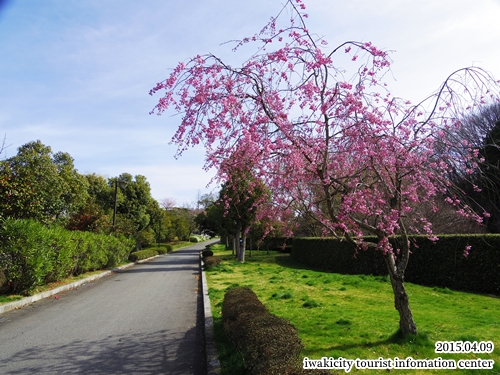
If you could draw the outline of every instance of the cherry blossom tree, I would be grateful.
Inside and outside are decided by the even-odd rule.
[[[358,249],[372,247],[380,251],[386,262],[400,319],[399,328],[403,335],[417,333],[404,284],[404,273],[410,257],[410,234],[423,233],[436,240],[430,222],[415,207],[441,196],[462,215],[481,222],[481,218],[464,203],[459,192],[446,177],[453,166],[464,165],[467,172],[472,171],[478,162],[478,152],[467,143],[453,137],[466,110],[495,100],[495,83],[487,73],[477,68],[462,69],[449,76],[437,92],[416,105],[391,95],[385,80],[391,64],[388,52],[380,50],[370,43],[348,41],[334,48],[307,29],[305,7],[303,0],[288,0],[279,15],[275,17],[256,35],[235,42],[235,52],[248,43],[256,43],[256,52],[238,67],[230,66],[213,54],[201,55],[179,64],[168,77],[151,90],[151,94],[163,93],[152,113],[161,114],[169,108],[182,115],[182,120],[173,138],[180,154],[189,147],[202,143],[206,149],[206,168],[216,168],[221,181],[230,181],[232,175],[228,169],[239,165],[243,170],[250,159],[253,169],[272,193],[273,206],[259,211],[259,215],[277,218],[289,218],[305,213],[322,226],[324,235],[335,236],[354,243]],[[233,158],[233,154],[244,146],[245,158]],[[377,237],[376,243],[363,240],[368,233]],[[391,245],[389,238],[397,238],[396,245]]]

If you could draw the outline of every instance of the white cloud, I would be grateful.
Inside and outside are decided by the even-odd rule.
[[[150,97],[147,92],[158,82],[165,79],[178,62],[197,54],[212,52],[234,65],[249,57],[243,53],[231,53],[231,46],[220,43],[256,34],[281,8],[282,0],[196,0],[176,1],[94,0],[63,2],[56,0],[38,2],[11,1],[0,13],[0,134],[7,134],[8,156],[24,143],[38,139],[56,151],[65,151],[73,156],[81,173],[97,173],[114,176],[124,172],[145,175],[150,183],[156,199],[171,197],[182,203],[194,200],[199,190],[203,191],[210,178],[202,169],[204,162],[203,149],[190,150],[178,160],[174,160],[175,147],[168,144],[180,120],[176,117],[148,115],[160,96]],[[310,30],[326,37],[332,47],[348,40],[372,41],[378,47],[395,51],[393,55],[394,94],[416,101],[433,92],[452,70],[473,64],[482,66],[500,77],[500,56],[495,49],[500,32],[497,26],[500,13],[500,2],[492,0],[475,1],[467,0],[305,0],[310,14],[308,25]]]

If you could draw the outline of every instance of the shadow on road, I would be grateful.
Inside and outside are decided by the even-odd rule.
[[[193,343],[197,338],[197,328],[193,327],[183,335],[166,330],[150,333],[127,335],[111,336],[99,341],[85,341],[77,339],[69,345],[61,346],[38,346],[17,352],[7,363],[2,365],[2,374],[144,374],[161,374],[180,375],[188,374],[203,375],[204,367],[200,356],[193,352],[200,349]]]
[[[132,268],[122,271],[122,273],[158,272],[179,271],[188,271],[199,272],[199,256],[200,250],[184,250],[184,253],[177,252],[172,254],[164,255],[149,262],[139,264]]]

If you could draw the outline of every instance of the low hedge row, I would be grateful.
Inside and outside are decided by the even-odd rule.
[[[413,244],[409,261],[405,274],[406,281],[422,285],[444,287],[457,290],[500,295],[500,235],[442,235],[437,242],[432,242],[424,236],[415,236],[411,238]],[[325,239],[315,238],[295,238],[292,247],[292,258],[304,264],[317,268],[344,274],[363,274],[384,275],[388,274],[385,262],[381,253],[372,249],[355,251],[354,245],[345,241],[329,238]],[[466,246],[472,246],[467,258],[463,256]],[[397,243],[395,238],[392,242],[397,249]],[[367,237],[368,242],[376,239]]]
[[[128,260],[132,262],[136,262],[137,261],[146,259],[159,255],[159,253],[157,250],[149,249],[144,249],[146,250],[141,250],[133,252],[129,255]]]
[[[301,364],[299,356],[303,346],[295,328],[291,323],[270,313],[250,288],[238,287],[229,290],[225,295],[222,307],[222,318],[224,330],[227,336],[234,344],[242,355],[246,367],[250,375],[295,374],[301,373]]]
[[[114,266],[127,258],[136,243],[126,238],[88,232],[70,231],[60,227],[49,227],[32,220],[19,220],[8,218],[0,226],[0,270],[3,274],[5,282],[0,288],[4,292],[27,293],[36,286],[63,279],[69,276]]]

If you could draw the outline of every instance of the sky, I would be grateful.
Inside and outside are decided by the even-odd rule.
[[[15,156],[18,147],[37,139],[55,151],[67,152],[74,158],[76,167],[81,174],[95,173],[108,178],[124,173],[145,176],[150,184],[153,197],[160,202],[167,198],[175,200],[178,206],[193,206],[199,195],[219,191],[216,185],[207,186],[216,171],[204,172],[204,147],[189,149],[179,159],[174,158],[177,149],[170,141],[181,119],[172,112],[158,116],[149,114],[161,95],[149,96],[149,90],[166,78],[177,63],[199,54],[212,53],[237,66],[249,57],[244,50],[234,53],[228,41],[254,35],[282,8],[283,0],[0,0],[0,135],[7,145],[0,158]],[[500,26],[500,0],[305,0],[308,14],[307,25],[310,31],[324,37],[332,48],[350,40],[372,43],[379,48],[392,51],[392,72],[388,79],[393,95],[418,102],[436,90],[450,73],[466,66],[481,66],[500,80]]]

